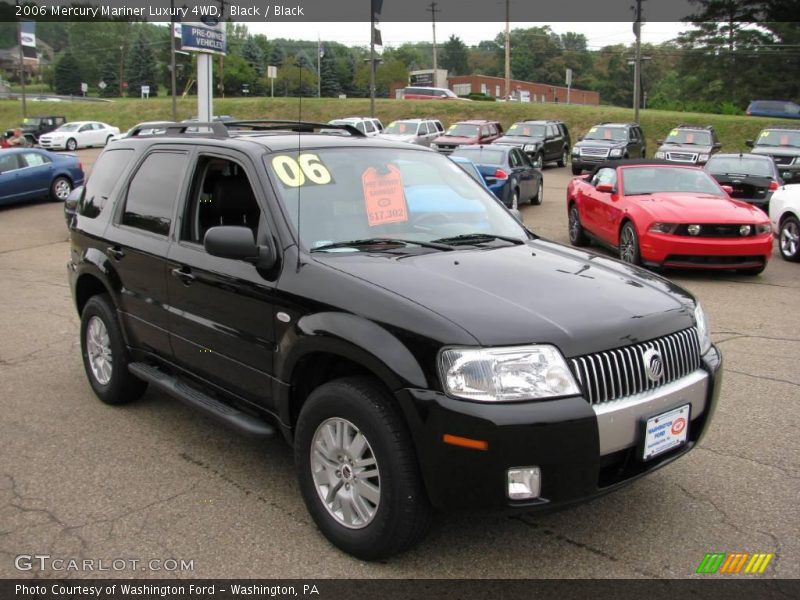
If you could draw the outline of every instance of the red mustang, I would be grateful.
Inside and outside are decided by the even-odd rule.
[[[767,216],[752,205],[730,198],[727,191],[705,172],[697,168],[656,161],[630,160],[598,165],[590,175],[573,178],[567,189],[567,201],[570,240],[574,246],[586,246],[591,239],[618,251],[621,260],[637,265],[673,268],[732,269],[755,276],[763,271],[772,253],[772,234]]]

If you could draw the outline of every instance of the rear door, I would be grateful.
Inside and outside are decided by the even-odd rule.
[[[521,150],[517,148],[512,148],[509,152],[509,161],[520,190],[520,202],[525,201],[532,197],[536,192],[534,169],[527,158]]]
[[[171,357],[168,329],[168,307],[166,259],[170,243],[169,235],[174,221],[176,203],[186,184],[189,154],[184,148],[164,145],[155,147],[139,161],[126,185],[120,190],[115,215],[105,234],[106,246],[103,250],[108,257],[112,277],[119,287],[119,311],[131,346],[162,356]]]
[[[264,273],[249,262],[211,256],[204,250],[203,241],[207,229],[217,225],[245,226],[251,229],[257,242],[265,244],[271,235],[271,223],[262,207],[266,205],[256,168],[247,157],[231,151],[216,148],[198,152],[193,169],[194,175],[184,206],[175,244],[170,248],[167,279],[170,302],[170,335],[175,358],[180,366],[214,384],[247,400],[269,408],[273,406],[272,383],[273,358],[275,350],[274,321],[274,296],[276,292],[277,273]]]
[[[46,156],[37,152],[25,152],[20,155],[21,163],[21,168],[19,172],[21,183],[27,194],[33,197],[42,197],[49,193],[49,189],[53,175],[53,165],[51,160]]]
[[[554,160],[560,158],[564,144],[564,139],[559,128],[554,124],[548,124],[546,128],[545,153],[545,158],[548,160]]]

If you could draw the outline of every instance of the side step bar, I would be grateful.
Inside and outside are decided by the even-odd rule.
[[[268,423],[241,411],[187,385],[181,380],[166,373],[153,366],[139,362],[135,362],[128,365],[129,371],[137,377],[153,385],[160,390],[174,397],[193,408],[197,409],[240,433],[249,437],[262,438],[272,438],[276,433],[275,428]]]

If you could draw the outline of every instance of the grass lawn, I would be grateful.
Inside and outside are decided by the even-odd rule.
[[[593,125],[603,121],[628,121],[633,119],[633,109],[556,104],[511,104],[492,102],[457,102],[378,99],[376,103],[376,115],[386,124],[396,119],[415,117],[439,117],[445,125],[468,118],[484,118],[500,120],[506,128],[517,120],[546,118],[564,120],[569,127],[575,142]],[[248,98],[214,99],[215,113],[231,115],[242,119],[251,118],[300,119],[311,121],[326,121],[338,117],[369,114],[369,99],[303,98],[268,98]],[[657,139],[663,139],[671,129],[680,123],[713,125],[717,129],[724,151],[746,151],[745,139],[754,139],[763,127],[773,124],[800,126],[797,121],[751,117],[649,110],[640,112],[641,124],[647,137],[648,157],[655,152]],[[60,103],[28,102],[28,115],[64,115],[70,120],[100,120],[119,127],[124,131],[138,122],[169,119],[171,115],[171,100],[167,97],[144,99],[119,99],[109,103],[64,102]],[[4,130],[18,123],[21,117],[21,106],[19,100],[0,100],[0,127]],[[188,118],[196,114],[196,98],[178,99],[178,119]]]

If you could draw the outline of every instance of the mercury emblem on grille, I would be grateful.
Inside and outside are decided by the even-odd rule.
[[[654,348],[649,348],[642,353],[642,356],[646,375],[651,381],[656,382],[662,378],[664,370],[662,358],[659,352]]]

